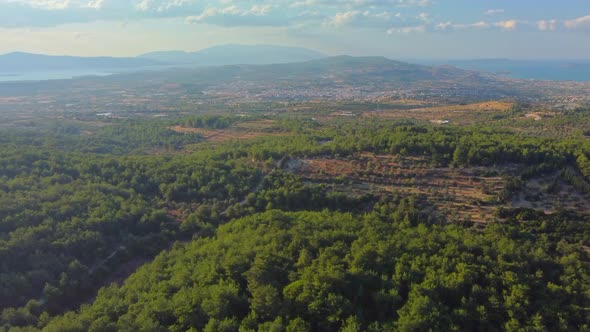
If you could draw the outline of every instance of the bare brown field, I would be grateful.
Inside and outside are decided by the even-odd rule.
[[[342,183],[336,185],[337,190],[355,195],[359,195],[371,192],[376,193],[390,193],[397,192],[405,194],[425,195],[432,214],[443,214],[455,220],[469,220],[480,223],[491,221],[495,210],[501,205],[497,201],[497,197],[503,192],[506,182],[505,177],[490,173],[490,169],[481,167],[457,168],[434,168],[428,165],[428,160],[418,157],[411,158],[396,156],[381,155],[377,156],[367,153],[363,153],[351,160],[326,158],[306,159],[300,161],[295,171],[311,181],[325,181],[329,182],[335,179],[337,183]],[[491,170],[498,174],[511,174],[515,172],[516,167],[504,167]]]

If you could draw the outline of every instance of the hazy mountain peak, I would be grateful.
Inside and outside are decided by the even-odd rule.
[[[271,45],[253,45],[225,44],[211,47],[194,52],[176,51],[167,51],[153,52],[142,55],[140,57],[168,63],[187,64],[191,64],[201,66],[212,66],[242,64],[272,64],[298,62],[308,61],[325,57],[325,55],[317,51],[299,47],[295,47]]]

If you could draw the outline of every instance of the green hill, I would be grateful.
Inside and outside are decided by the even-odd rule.
[[[285,213],[276,210],[236,220],[220,227],[215,237],[196,241],[163,253],[128,279],[122,287],[112,286],[102,290],[93,304],[55,320],[46,327],[46,331],[345,331],[549,330],[575,330],[581,327],[588,328],[588,295],[582,292],[589,287],[588,266],[582,266],[573,247],[551,241],[536,231],[556,222],[532,223],[526,227],[521,224],[499,224],[490,226],[483,232],[455,225],[439,226],[415,225],[411,220],[413,207],[405,200],[389,206],[389,215],[375,213],[361,217],[338,213],[320,212]]]

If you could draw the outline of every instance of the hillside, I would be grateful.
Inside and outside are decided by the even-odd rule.
[[[356,81],[370,81],[405,82],[449,80],[462,79],[473,76],[484,77],[475,72],[463,70],[449,66],[441,67],[433,67],[417,65],[393,60],[383,57],[366,57],[336,56],[299,63],[279,64],[264,66],[248,66],[240,67],[240,75],[245,79],[251,79],[264,78],[268,79],[296,78],[332,79],[336,80],[343,79],[352,83]]]
[[[196,330],[217,331],[447,331],[451,325],[457,330],[573,330],[585,325],[583,308],[587,303],[583,297],[576,297],[577,289],[589,287],[587,281],[578,283],[578,274],[588,275],[587,267],[578,271],[576,261],[545,248],[555,244],[535,234],[541,223],[533,222],[528,231],[514,225],[499,225],[482,232],[453,225],[435,227],[410,225],[399,216],[408,215],[413,207],[402,200],[389,216],[377,213],[355,217],[348,214],[321,212],[285,213],[277,210],[236,220],[220,227],[215,237],[203,239],[161,254],[153,262],[142,268],[120,287],[112,286],[102,290],[93,305],[82,308],[79,313],[70,313],[48,324],[45,331],[122,330],[178,331]]]
[[[498,74],[508,77],[524,79],[550,80],[569,81],[576,81],[585,82],[590,81],[590,61],[586,60],[523,60],[501,59],[478,59],[474,60],[457,60],[435,61],[423,61],[424,64],[431,65],[437,65],[448,64],[464,69],[482,71]]]

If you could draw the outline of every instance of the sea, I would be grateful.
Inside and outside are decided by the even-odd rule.
[[[90,69],[51,70],[45,71],[10,72],[4,72],[0,71],[0,82],[42,81],[71,79],[85,77],[99,77],[129,73],[164,70],[179,67],[187,67],[189,66],[175,65],[159,65],[157,66],[151,66],[127,68],[112,68]]]
[[[4,73],[0,72],[0,82],[30,81],[40,81],[53,80],[70,79],[79,77],[94,76],[107,76],[117,73],[113,71],[93,70],[59,70],[57,71],[26,72],[22,73],[8,72]]]

